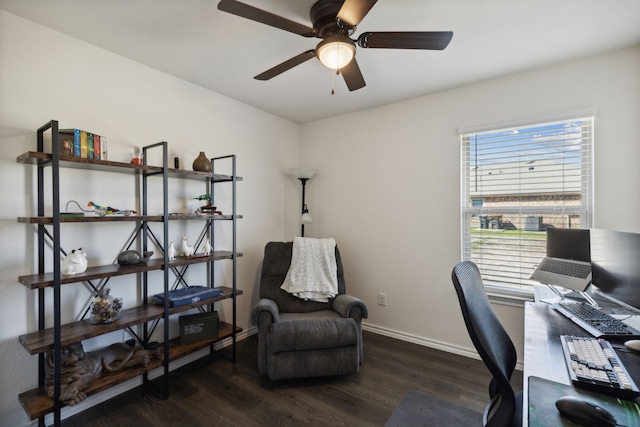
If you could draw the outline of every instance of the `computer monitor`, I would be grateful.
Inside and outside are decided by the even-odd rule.
[[[591,229],[590,236],[592,272],[592,283],[602,295],[640,313],[640,234],[600,229]]]
[[[546,256],[549,257],[567,259],[588,262],[590,261],[590,231],[586,229],[552,228],[547,228]]]

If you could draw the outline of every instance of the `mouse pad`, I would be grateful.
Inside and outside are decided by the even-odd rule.
[[[537,377],[532,376],[528,377],[528,418],[530,427],[555,427],[560,426],[573,427],[579,425],[561,416],[555,405],[555,401],[563,396],[574,396],[593,403],[609,411],[616,419],[618,425],[631,427],[633,426],[640,427],[640,406],[634,402],[566,385]]]

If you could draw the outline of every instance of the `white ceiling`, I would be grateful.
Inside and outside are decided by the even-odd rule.
[[[306,38],[216,10],[218,0],[0,0],[0,8],[9,12],[271,113],[301,123],[386,104],[566,60],[640,44],[640,0],[379,0],[360,24],[352,38],[365,31],[454,31],[453,39],[445,51],[358,49],[356,58],[368,86],[350,93],[341,79],[313,59],[268,81],[256,81],[253,77],[277,64],[315,46],[319,40]],[[311,27],[308,12],[315,0],[244,0],[244,2]],[[335,83],[335,95],[330,94]]]

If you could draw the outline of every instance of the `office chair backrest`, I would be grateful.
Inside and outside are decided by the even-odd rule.
[[[491,400],[484,413],[484,426],[501,427],[513,425],[517,407],[516,397],[509,381],[515,367],[517,356],[512,342],[494,312],[485,291],[481,275],[478,268],[473,262],[465,261],[456,265],[452,272],[452,280],[457,293],[467,330],[476,349],[493,377],[489,389]]]
[[[305,301],[290,294],[280,288],[284,281],[291,264],[293,242],[269,242],[265,247],[264,257],[261,274],[260,285],[260,298],[267,298],[275,301],[281,312],[309,312],[329,309],[329,304],[311,301]],[[344,272],[339,251],[336,245],[336,255],[338,286],[338,294],[345,294],[345,285]]]

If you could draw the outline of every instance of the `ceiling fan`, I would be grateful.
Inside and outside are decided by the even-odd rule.
[[[323,40],[316,47],[291,58],[254,77],[258,80],[268,80],[314,57],[318,58],[322,64],[341,73],[349,90],[353,91],[364,87],[366,84],[355,58],[356,46],[363,48],[442,50],[447,47],[453,35],[452,31],[426,32],[364,32],[354,40],[350,38],[357,26],[378,0],[319,0],[311,7],[310,14],[312,28],[288,19],[234,0],[221,0],[218,5],[219,10],[226,12],[309,38],[315,37]]]

